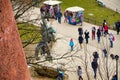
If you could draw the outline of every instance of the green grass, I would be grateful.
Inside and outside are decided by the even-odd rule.
[[[18,28],[20,35],[23,45],[23,46],[27,44],[29,42],[36,43],[40,41],[42,36],[41,36],[40,32],[40,28],[39,28],[36,26],[31,24],[25,23],[21,24],[20,25],[19,23]]]
[[[97,0],[60,0],[62,1],[61,8],[62,6],[62,11],[65,11],[66,8],[74,6],[79,6],[85,9],[84,13],[84,17],[86,18],[93,19],[91,20],[96,20],[96,22],[98,22],[102,23],[100,24],[102,25],[103,20],[106,19],[109,25],[112,26],[115,24],[113,23],[119,20],[120,20],[120,14],[115,12],[116,11],[113,11],[107,8],[103,7],[99,5],[98,4],[96,1]],[[91,13],[94,14],[93,16],[87,15]],[[91,21],[91,23],[95,24],[95,23],[94,21]],[[99,25],[101,25],[99,24],[96,23],[98,26]]]

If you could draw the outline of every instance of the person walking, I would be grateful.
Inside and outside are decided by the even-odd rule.
[[[80,22],[80,26],[84,25],[83,24],[84,17],[82,11],[79,16]]]
[[[108,26],[105,22],[104,28],[105,32],[104,33],[106,36],[108,33]]]
[[[67,22],[65,23],[69,22],[67,20],[68,15],[68,11],[65,11],[64,14],[64,23]]]
[[[85,34],[86,44],[88,44],[89,34],[90,33],[86,30],[84,33]]]
[[[96,62],[98,60],[99,56],[98,52],[96,51],[92,53],[94,54],[93,55],[94,59],[96,59]]]
[[[97,38],[99,44],[100,42],[101,33],[99,29],[97,31]]]
[[[91,64],[92,66],[92,67],[94,74],[94,78],[96,78],[97,68],[98,68],[98,64],[95,58],[94,58]]]
[[[63,71],[59,69],[56,71],[58,71],[58,75],[57,80],[63,80],[65,75]]]
[[[113,48],[113,45],[114,37],[112,33],[110,33],[108,37],[109,37],[110,45],[111,48]]]
[[[73,51],[74,43],[72,38],[71,37],[69,44],[70,48],[71,46],[71,51]]]
[[[103,22],[103,26],[104,28],[106,23],[107,24],[106,20],[104,18]]]
[[[104,55],[104,57],[107,57],[107,51],[105,47],[102,51],[103,51]]]
[[[120,22],[119,21],[115,23],[115,25],[117,32],[117,36],[119,34],[120,28]]]
[[[78,66],[77,73],[79,77],[79,79],[77,80],[83,80],[82,75],[82,70],[80,66]]]
[[[57,15],[58,21],[61,25],[61,19],[62,15],[61,11],[58,11]]]
[[[112,78],[112,80],[118,80],[116,73]]]
[[[96,28],[94,27],[92,27],[92,40],[96,40],[95,39]]]
[[[84,39],[83,39],[82,35],[79,35],[78,39],[80,46],[80,48],[82,48],[82,44]]]
[[[83,35],[83,30],[80,26],[78,29],[79,35]]]
[[[104,28],[101,26],[99,26],[99,29],[101,33],[101,36],[103,36],[104,32]]]

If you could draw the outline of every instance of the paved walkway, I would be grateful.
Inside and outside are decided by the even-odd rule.
[[[115,11],[118,10],[116,11],[120,13],[120,7],[119,3],[120,5],[120,0],[100,0],[103,1],[105,3],[106,7],[107,7]]]
[[[98,45],[97,40],[91,40],[91,38],[89,39],[89,43],[90,44],[86,45],[84,40],[83,49],[80,49],[80,47],[78,41],[78,30],[77,32],[78,27],[82,27],[85,32],[86,28],[90,33],[90,38],[91,36],[91,28],[94,26],[97,28],[98,28],[98,26],[86,23],[84,22],[83,26],[78,26],[80,25],[74,26],[63,22],[63,19],[61,24],[60,24],[55,20],[53,20],[52,24],[53,27],[56,31],[56,38],[61,38],[59,39],[58,39],[56,43],[55,43],[53,47],[52,54],[53,58],[57,58],[61,56],[63,56],[63,58],[58,60],[55,60],[51,63],[48,62],[42,63],[44,65],[57,68],[57,67],[61,67],[67,70],[66,73],[68,74],[69,78],[69,80],[78,80],[78,77],[76,72],[77,68],[77,66],[81,66],[83,70],[83,76],[84,80],[87,80],[87,74],[88,72],[90,79],[91,80],[93,80],[93,72],[91,66],[91,62],[93,58],[92,54],[94,51],[98,51],[100,57],[99,60],[99,65],[102,66],[100,69],[102,72],[102,74],[101,75],[105,77],[106,76],[105,70],[106,70],[104,66],[106,65],[106,60],[103,56],[102,50],[103,48],[107,48],[109,54],[118,54],[120,57],[119,51],[120,53],[120,47],[119,49],[120,41],[120,35],[116,35],[116,32],[111,30],[108,31],[111,32],[115,35],[115,37],[114,48],[109,48],[109,41],[107,37],[102,37],[100,45],[99,43]],[[115,71],[115,61],[113,61],[109,56],[108,63],[109,71],[111,72],[113,71],[112,75],[110,75],[110,79]],[[73,39],[75,43],[74,51],[70,52],[69,42],[70,38],[74,38]],[[36,12],[36,17],[40,16],[39,15],[39,9],[35,9],[34,12]],[[97,72],[97,79],[101,80],[100,79],[100,77]],[[35,18],[35,16],[31,17],[29,18]],[[35,46],[31,48],[35,49]],[[48,22],[48,26],[50,23],[51,22]],[[120,69],[119,71],[120,74]],[[87,69],[86,68],[87,65]],[[120,68],[120,66],[118,67]],[[85,71],[87,70],[87,72]]]

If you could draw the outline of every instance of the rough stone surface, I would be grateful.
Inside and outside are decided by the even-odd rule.
[[[11,5],[10,0],[0,0],[0,80],[30,80],[30,77],[28,69],[26,62],[25,57],[22,46],[19,34],[14,17],[12,10],[12,6]]]

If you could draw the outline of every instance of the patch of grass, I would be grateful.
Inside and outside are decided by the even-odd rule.
[[[39,27],[32,24],[24,23],[22,24],[18,24],[18,28],[20,35],[23,45],[23,46],[30,42],[35,43],[39,42],[40,41],[42,37],[40,33],[40,28]]]
[[[99,22],[102,24],[103,20],[106,19],[109,25],[112,26],[114,25],[114,21],[115,22],[118,20],[120,20],[120,14],[115,12],[115,11],[109,9],[101,6],[97,4],[99,3],[96,2],[96,0],[73,0],[75,1],[71,0],[60,0],[62,1],[61,8],[62,6],[62,11],[65,11],[66,8],[74,6],[79,6],[85,9],[84,13],[84,17],[86,18],[90,18],[89,19],[94,21],[89,22],[95,24],[95,21],[96,21],[97,26],[98,25],[100,25],[100,24],[98,24],[97,23],[98,22]],[[90,14],[93,14],[93,16],[88,15]]]

